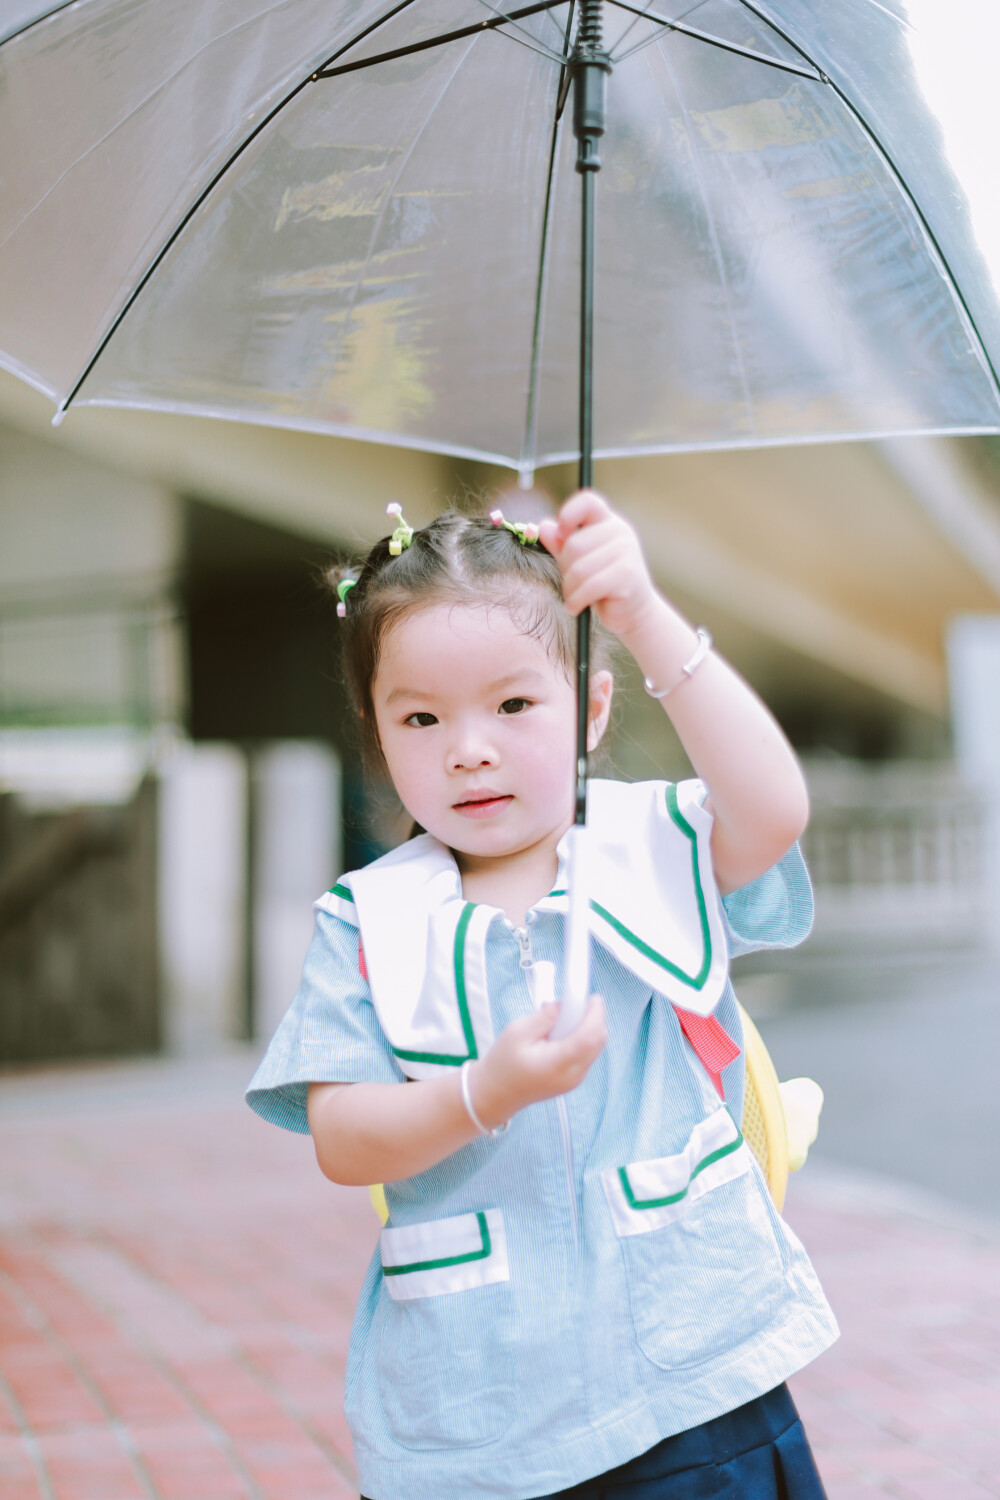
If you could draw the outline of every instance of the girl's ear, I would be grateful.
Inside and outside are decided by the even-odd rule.
[[[607,669],[592,673],[589,682],[589,712],[588,751],[593,751],[599,744],[607,727],[609,718],[614,684],[613,674]]]

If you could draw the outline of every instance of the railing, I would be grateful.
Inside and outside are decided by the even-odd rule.
[[[176,722],[181,714],[183,694],[183,657],[175,607],[165,595],[127,597],[109,590],[78,597],[0,598],[0,727],[18,728],[112,724],[145,727],[162,722]]]
[[[812,762],[806,766],[813,804],[812,821],[803,842],[816,892],[815,946],[855,939],[863,942],[960,945],[975,942],[984,912],[984,803],[978,792],[964,784],[950,764],[889,763],[870,767],[858,762]]]

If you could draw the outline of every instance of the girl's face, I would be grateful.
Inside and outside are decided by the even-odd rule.
[[[482,861],[501,860],[554,845],[572,822],[575,748],[575,691],[542,642],[520,630],[504,607],[439,603],[407,613],[385,638],[372,696],[380,741],[393,783],[407,812],[424,828],[455,851],[462,869]],[[611,675],[595,673],[592,686],[593,744],[604,730],[610,702]]]

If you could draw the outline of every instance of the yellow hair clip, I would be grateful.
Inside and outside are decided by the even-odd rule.
[[[399,556],[403,550],[411,545],[415,529],[408,525],[403,518],[401,506],[398,502],[392,502],[387,507],[387,514],[398,518],[398,523],[389,540],[389,553],[393,556]]]

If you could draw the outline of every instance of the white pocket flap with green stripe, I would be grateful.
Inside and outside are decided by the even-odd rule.
[[[682,1218],[692,1203],[713,1189],[752,1170],[749,1151],[733,1118],[725,1108],[720,1108],[695,1128],[684,1150],[676,1155],[638,1162],[601,1172],[601,1180],[617,1234],[622,1237],[645,1233],[673,1223]]]
[[[498,1208],[415,1224],[383,1228],[380,1242],[384,1283],[389,1294],[396,1301],[439,1295],[510,1280],[502,1213]]]

